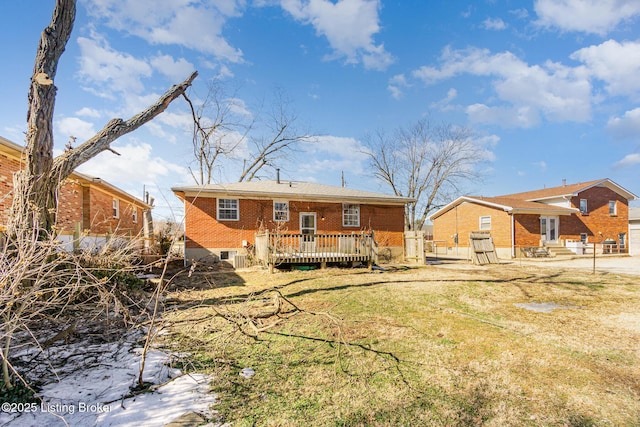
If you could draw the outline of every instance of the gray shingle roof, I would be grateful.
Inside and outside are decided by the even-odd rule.
[[[340,187],[314,183],[295,181],[270,181],[255,181],[224,184],[213,184],[173,187],[172,191],[177,194],[199,195],[201,197],[211,197],[224,196],[248,198],[279,198],[291,200],[338,201],[344,201],[395,204],[405,204],[413,201],[413,199],[388,194],[365,191],[344,187]]]

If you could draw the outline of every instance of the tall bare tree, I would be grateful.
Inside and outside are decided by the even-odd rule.
[[[250,137],[251,145],[250,157],[244,160],[243,169],[238,181],[240,182],[253,180],[258,177],[258,173],[265,167],[276,168],[276,163],[284,158],[294,150],[296,145],[302,142],[310,142],[314,140],[315,136],[299,129],[297,115],[292,108],[292,104],[283,89],[276,89],[270,110],[264,120],[265,126],[264,135]]]
[[[197,105],[192,101],[190,96],[183,95],[189,105],[193,121],[192,144],[195,168],[188,168],[197,185],[211,184],[216,167],[220,167],[219,163],[222,158],[231,156],[245,140],[248,133],[252,127],[253,121],[248,119],[248,115],[236,111],[244,108],[235,96],[228,96],[224,83],[216,79],[209,82],[207,95]]]
[[[390,137],[381,130],[366,139],[367,153],[375,177],[390,187],[395,195],[412,198],[417,201],[407,206],[405,214],[405,227],[409,230],[422,228],[430,212],[439,208],[459,194],[463,185],[482,178],[478,166],[487,159],[487,150],[473,139],[473,133],[469,128],[445,124],[434,126],[425,118],[412,126],[405,128],[398,128]]]
[[[110,143],[150,121],[166,109],[173,100],[183,94],[197,76],[196,71],[180,84],[172,86],[157,102],[138,114],[126,120],[120,119],[111,119],[96,135],[77,147],[69,149],[55,159],[53,155],[53,114],[57,89],[54,83],[59,59],[63,53],[72,31],[76,13],[76,0],[56,0],[51,22],[43,32],[37,51],[28,97],[29,103],[27,118],[28,123],[25,153],[25,168],[14,176],[14,197],[8,227],[9,233],[15,233],[19,230],[29,230],[36,226],[45,231],[51,231],[55,224],[56,196],[59,184],[80,165],[105,150],[111,150]]]

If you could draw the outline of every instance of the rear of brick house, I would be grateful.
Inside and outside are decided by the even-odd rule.
[[[145,212],[151,209],[150,205],[101,179],[74,172],[63,183],[59,190],[56,224],[60,240],[70,241],[73,235],[79,231],[88,236],[95,238],[102,238],[115,234],[122,236],[139,236],[144,227],[144,218]],[[23,147],[4,138],[0,137],[0,231],[4,230],[13,198],[13,174],[23,168],[21,162]]]
[[[638,197],[607,178],[593,181],[495,197],[463,196],[431,215],[434,228],[434,241],[449,254],[467,257],[469,249],[468,235],[473,231],[486,231],[491,234],[499,258],[517,257],[523,254],[523,249],[536,247],[567,248],[574,253],[582,253],[585,245],[597,244],[599,252],[603,250],[602,242],[612,242],[612,247],[624,253],[628,247],[629,225],[629,201]]]
[[[283,233],[306,233],[320,235],[373,233],[383,260],[401,259],[403,255],[403,240],[405,205],[412,200],[396,196],[312,183],[274,180],[240,183],[179,187],[173,188],[174,193],[185,203],[185,260],[228,260],[232,263],[235,256],[247,254],[255,242],[256,233],[264,231]]]

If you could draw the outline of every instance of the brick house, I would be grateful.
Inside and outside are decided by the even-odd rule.
[[[274,180],[178,187],[171,189],[184,202],[185,220],[185,259],[233,260],[235,256],[247,253],[247,248],[254,245],[256,233],[267,230],[308,236],[309,240],[318,235],[352,235],[373,231],[381,255],[393,259],[402,257],[405,204],[413,200],[390,195],[319,184],[304,182]]]
[[[134,236],[139,234],[143,231],[144,215],[145,211],[150,211],[150,205],[101,179],[75,172],[63,182],[59,191],[58,198],[57,227],[59,231],[59,238],[64,241],[71,240],[74,232],[81,231],[87,235],[96,238],[114,234]],[[0,232],[6,226],[9,210],[12,204],[13,174],[21,169],[23,147],[4,138],[0,137]]]
[[[434,240],[438,246],[445,246],[448,254],[467,255],[469,246],[469,234],[473,231],[487,231],[491,233],[498,256],[502,258],[516,257],[522,255],[525,248],[546,247],[559,252],[565,247],[576,253],[582,253],[586,244],[598,243],[599,251],[603,250],[601,243],[611,242],[616,249],[624,251],[628,248],[629,224],[629,201],[638,197],[609,179],[600,179],[592,181],[495,197],[462,196],[430,215],[434,228]]]

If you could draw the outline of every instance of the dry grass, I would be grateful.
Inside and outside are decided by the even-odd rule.
[[[208,274],[194,280],[206,286],[171,294],[172,309],[166,315],[172,325],[167,344],[191,354],[184,361],[185,368],[216,373],[214,388],[222,400],[218,408],[223,419],[237,425],[495,425],[640,425],[640,295],[637,277],[512,266],[473,267],[466,264],[373,272],[334,269],[269,275],[262,271]],[[569,308],[543,313],[526,310],[514,304],[552,302]],[[280,317],[263,318],[273,307],[279,293],[260,293],[266,289],[277,289],[282,296]],[[243,367],[253,367],[257,374],[249,380],[237,375]]]

